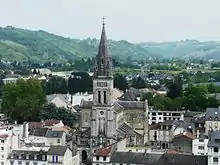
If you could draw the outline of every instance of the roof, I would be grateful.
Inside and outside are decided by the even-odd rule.
[[[121,97],[117,98],[122,101],[136,101],[136,97],[140,95],[140,94],[139,90],[134,88],[132,88],[128,89]]]
[[[188,132],[183,132],[185,133],[182,133],[175,135],[173,139],[180,138],[181,137],[185,137],[192,140],[196,138],[195,137],[192,133]]]
[[[29,161],[31,160],[46,161],[47,159],[47,152],[43,151],[39,151],[25,150],[14,150],[9,154],[8,159],[17,159],[24,160],[28,159]],[[38,159],[35,159],[35,155],[36,157]],[[44,155],[44,159],[43,157]]]
[[[213,147],[220,147],[220,131],[215,131],[211,133],[210,138],[208,144],[208,146]]]
[[[144,109],[145,105],[144,101],[118,101],[118,102],[123,108],[128,109]]]
[[[58,131],[52,130],[48,130],[46,134],[46,137],[49,138],[62,138],[64,131]]]
[[[129,125],[125,123],[124,123],[118,127],[117,131],[124,136],[124,135],[139,134],[138,132],[137,132],[131,127]]]
[[[0,134],[0,139],[4,139],[8,137],[10,135],[6,134],[2,134],[1,136]]]
[[[55,126],[53,125],[57,124],[61,122],[58,120],[44,120],[46,121],[36,122],[29,122],[29,127],[32,128],[40,127],[47,126]]]
[[[67,146],[50,146],[49,150],[48,151],[48,155],[51,155],[64,156],[68,148]]]
[[[96,150],[95,151],[94,155],[99,156],[109,156],[112,150],[113,146],[111,145],[108,146],[103,148],[100,148]]]
[[[197,115],[202,114],[202,112],[192,111],[187,111],[184,113],[184,117],[193,117]]]
[[[189,165],[193,164],[198,165],[206,165],[208,164],[208,160],[207,156],[186,155],[183,154],[171,153],[168,152],[164,154],[158,154],[146,153],[126,152],[116,152],[112,154],[111,159],[111,163],[128,164],[147,165]]]
[[[122,100],[114,102],[114,109],[117,111],[115,112],[125,109],[144,109],[145,105],[144,101],[120,101]],[[80,107],[86,109],[92,109],[93,103],[93,101],[86,101],[82,100],[81,103]]]
[[[154,165],[195,165],[193,164],[198,165],[207,165],[208,163],[208,157],[206,156],[189,155],[185,154],[180,154],[172,153],[174,154],[167,153],[163,154],[160,158],[160,160]]]
[[[52,102],[55,98],[58,98],[64,102],[69,105],[72,105],[69,101],[66,94],[50,94],[52,95],[48,95],[47,94],[46,99],[48,102]]]
[[[36,136],[45,137],[48,130],[48,128],[34,128],[34,129],[30,131],[30,135]]]
[[[112,154],[111,158],[111,162],[114,163],[129,164],[146,165],[155,165],[158,160],[160,159],[161,155],[159,154],[140,153],[130,152],[116,152]]]
[[[206,111],[205,119],[208,121],[211,121],[216,120],[220,121],[220,109],[218,108],[207,108]]]
[[[173,120],[166,120],[165,122],[161,122],[154,124],[150,125],[150,130],[160,129],[161,126],[172,126],[174,122]],[[170,129],[173,127],[168,128]]]

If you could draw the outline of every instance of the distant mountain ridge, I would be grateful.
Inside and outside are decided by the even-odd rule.
[[[218,41],[206,41],[202,42],[195,40],[187,40],[183,41],[170,42],[156,43],[151,43],[153,42],[147,43],[140,43],[141,46],[146,49],[150,52],[154,54],[155,53],[161,56],[169,58],[175,57],[178,58],[202,58],[206,60],[214,59],[215,60],[220,60],[220,42]]]
[[[30,59],[36,61],[66,62],[72,60],[90,57],[94,57],[97,53],[98,49],[99,40],[90,38],[82,40],[76,39],[72,39],[63,37],[46,32],[41,30],[39,31],[34,31],[16,28],[10,26],[3,28],[0,27],[0,58],[8,60],[25,60]],[[138,44],[133,44],[126,41],[117,41],[109,40],[109,51],[111,55],[119,60],[123,61],[130,60],[140,60],[153,57],[155,56],[149,52],[149,51]]]
[[[28,30],[17,28],[10,26],[4,27],[5,28],[0,27],[0,59],[5,60],[16,60],[20,61],[29,59],[33,61],[44,62],[62,62],[73,61],[76,59],[80,59],[84,58],[93,57],[97,54],[99,41],[98,39],[93,39],[89,38],[81,40],[79,39],[73,39],[67,38],[49,33],[41,30],[37,31]],[[187,58],[196,57],[205,59],[209,59],[220,60],[220,42],[211,41],[201,42],[194,40],[189,40],[173,42],[155,43],[151,42],[147,43],[133,44],[127,41],[123,40],[120,41],[108,40],[109,48],[110,55],[122,62],[143,61],[147,59],[158,58],[170,58],[174,57],[179,58]]]

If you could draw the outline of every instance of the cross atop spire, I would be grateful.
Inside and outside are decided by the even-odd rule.
[[[106,19],[103,15],[102,20],[103,24],[102,22],[103,26],[105,26],[105,21]]]

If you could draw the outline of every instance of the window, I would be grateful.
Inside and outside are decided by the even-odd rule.
[[[102,92],[98,91],[98,102],[100,105],[101,101],[101,93]]]
[[[1,155],[1,158],[4,158],[4,155]]]
[[[4,143],[4,140],[1,140],[1,143]]]
[[[213,162],[218,162],[218,157],[213,157]]]
[[[31,163],[27,162],[24,164],[28,165]]]
[[[96,160],[99,160],[99,156],[96,156]]]
[[[18,161],[18,165],[22,165],[22,161]]]
[[[60,139],[57,139],[57,143],[60,143]]]
[[[218,148],[216,147],[214,147],[214,152],[218,152]]]
[[[204,150],[204,146],[198,146],[199,151],[200,150]]]
[[[4,149],[4,147],[1,147],[2,152]]]
[[[56,162],[58,162],[58,156],[56,156]]]
[[[10,165],[14,165],[14,161],[10,161]]]
[[[215,129],[219,128],[218,127],[218,123],[215,123]]]
[[[33,165],[37,165],[39,163],[35,162],[34,161]]]
[[[199,139],[199,142],[204,142],[204,139]]]
[[[4,162],[1,162],[1,165],[4,165]]]
[[[52,156],[52,162],[55,162],[55,156]]]
[[[105,90],[104,93],[104,104],[107,104],[107,95]]]

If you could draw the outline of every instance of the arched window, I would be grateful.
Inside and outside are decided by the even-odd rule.
[[[107,100],[106,91],[104,91],[104,104],[107,104]]]
[[[98,102],[100,105],[101,101],[101,93],[102,92],[98,91]]]

